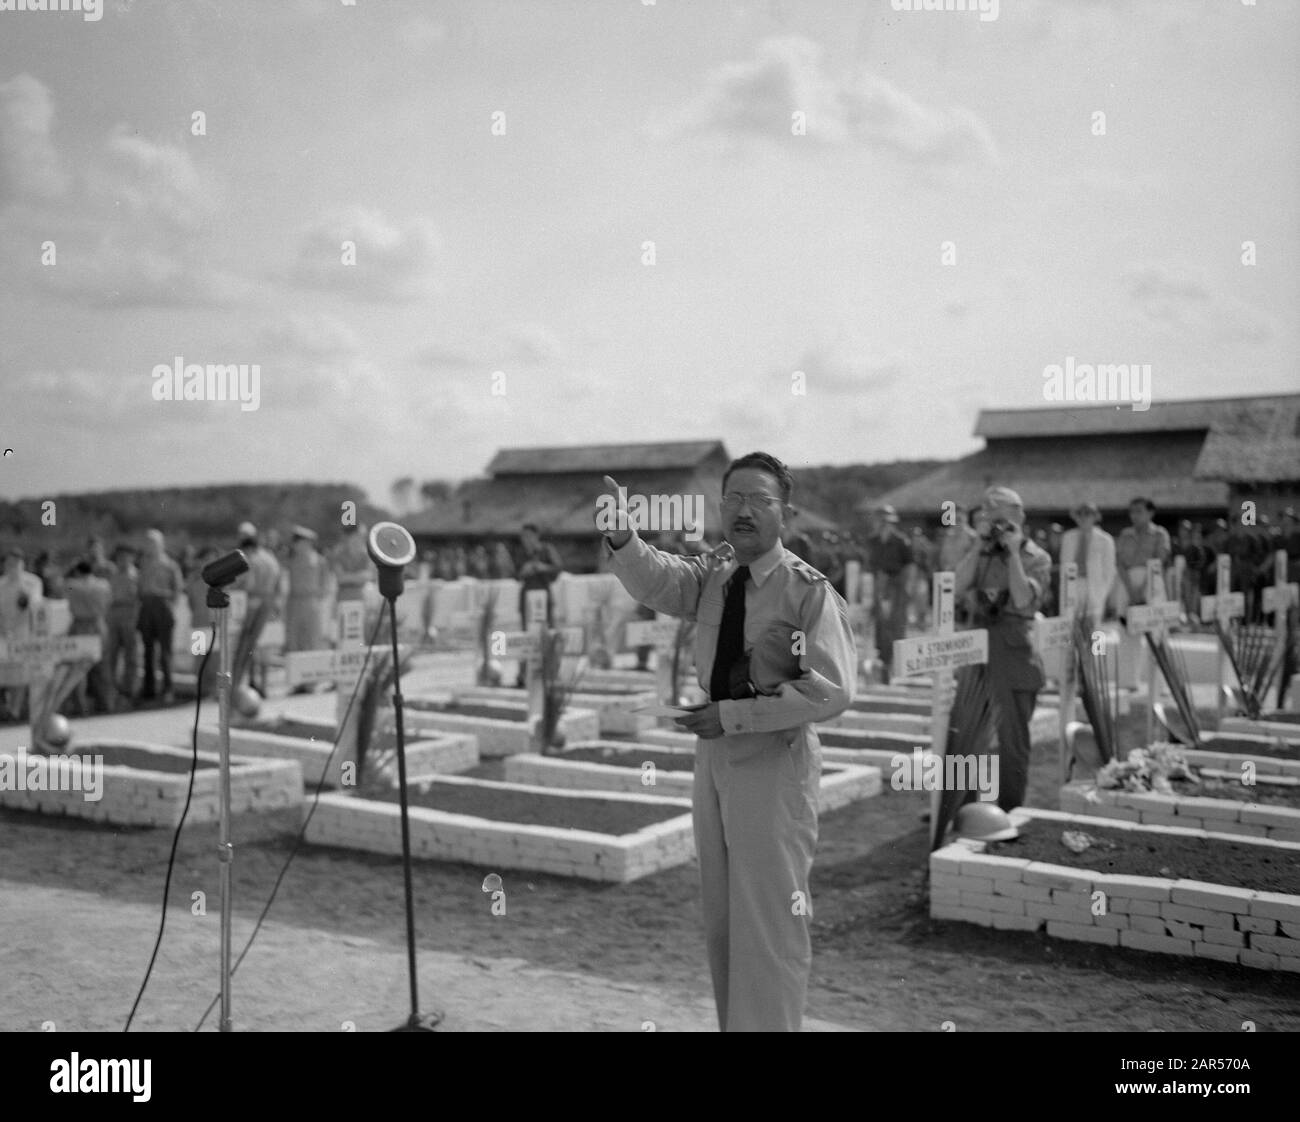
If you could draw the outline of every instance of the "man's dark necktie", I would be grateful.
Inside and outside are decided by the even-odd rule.
[[[710,696],[712,701],[731,699],[730,670],[743,653],[744,637],[745,586],[749,577],[749,566],[740,566],[733,575],[727,592],[710,681]]]

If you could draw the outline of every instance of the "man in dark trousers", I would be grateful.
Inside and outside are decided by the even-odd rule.
[[[872,574],[877,643],[884,682],[889,683],[892,664],[893,642],[906,636],[909,581],[913,565],[913,551],[908,539],[898,529],[899,517],[892,506],[885,504],[868,511],[867,567]]]
[[[699,682],[712,699],[678,720],[678,725],[696,735],[693,810],[707,948],[720,1028],[724,1031],[799,1031],[811,962],[809,877],[816,843],[820,748],[814,725],[844,711],[853,698],[857,656],[844,602],[821,573],[783,548],[780,538],[794,483],[786,465],[762,452],[733,461],[724,476],[721,509],[724,543],[707,557],[675,557],[650,547],[629,528],[605,533],[608,567],[635,599],[667,614],[696,621],[695,660]],[[620,496],[617,482],[606,476],[608,493]]]
[[[986,490],[983,511],[988,516],[977,523],[982,546],[965,554],[955,572],[955,595],[966,599],[971,629],[988,629],[988,676],[997,710],[997,739],[999,755],[998,805],[1007,812],[1023,804],[1027,787],[1031,746],[1030,724],[1038,692],[1045,683],[1044,670],[1034,644],[1034,618],[1050,585],[1051,563],[1050,554],[1023,536],[1024,510],[1018,493],[1007,488],[995,487]]]
[[[553,601],[551,586],[563,570],[562,561],[553,544],[541,540],[539,528],[534,523],[526,523],[521,530],[521,544],[515,560],[515,573],[520,582],[519,607],[522,625],[527,631],[529,622],[526,612],[527,594],[531,591],[542,590],[546,591],[546,619],[548,627],[553,625]],[[526,659],[521,658],[515,687],[522,689],[525,685]]]

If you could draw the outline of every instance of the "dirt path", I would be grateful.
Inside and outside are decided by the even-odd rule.
[[[888,790],[884,795],[824,816],[814,876],[814,966],[807,1013],[813,1019],[864,1030],[939,1031],[950,1020],[958,1030],[1194,1031],[1300,1030],[1300,977],[929,920],[922,887],[928,832],[919,819],[928,796]],[[448,1028],[639,1029],[647,1019],[662,1029],[713,1030],[714,1024],[691,865],[625,885],[600,885],[535,874],[421,861],[414,872],[424,996],[448,1013]],[[120,1029],[152,948],[171,831],[121,829],[0,810],[0,1028],[37,1029],[48,1019],[63,1027]],[[388,1028],[407,1010],[401,868],[394,858],[307,847],[295,858],[267,924],[235,982],[235,1021],[247,1028]],[[192,1029],[217,989],[218,894],[215,825],[187,827],[181,841],[164,950],[137,1023],[147,1028]],[[289,853],[296,815],[240,816],[235,825],[236,952]],[[1055,755],[1038,749],[1031,769],[1030,805],[1055,807]],[[502,873],[508,914],[494,917],[480,885],[490,870]],[[184,742],[189,716],[175,710],[140,718],[176,729],[164,742]],[[191,917],[188,903],[196,890],[207,893],[207,917]],[[0,752],[15,735],[0,729]],[[119,724],[111,735],[136,735]]]

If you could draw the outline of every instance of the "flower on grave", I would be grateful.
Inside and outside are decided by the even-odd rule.
[[[1141,792],[1151,791],[1163,794],[1173,794],[1172,780],[1195,778],[1183,752],[1168,744],[1157,744],[1148,749],[1133,749],[1126,760],[1113,759],[1097,771],[1096,786],[1098,790],[1113,789]]]

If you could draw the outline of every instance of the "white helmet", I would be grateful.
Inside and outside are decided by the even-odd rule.
[[[1008,813],[992,802],[973,802],[960,807],[955,818],[954,827],[958,837],[983,841],[1009,840],[1020,836]]]

